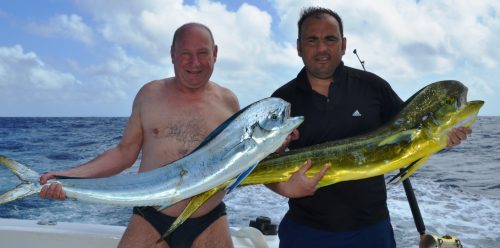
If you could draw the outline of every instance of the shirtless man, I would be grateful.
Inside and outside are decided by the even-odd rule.
[[[133,165],[142,150],[142,158],[139,172],[149,171],[176,160],[187,154],[199,145],[204,138],[220,124],[240,109],[235,95],[229,90],[209,81],[216,61],[217,49],[211,31],[204,25],[197,23],[189,23],[180,27],[175,33],[171,48],[171,57],[175,72],[174,77],[150,82],[143,86],[135,98],[131,114],[121,140],[117,146],[105,152],[93,160],[75,168],[58,172],[50,172],[41,176],[40,181],[43,185],[49,179],[59,176],[81,177],[88,178],[107,177],[117,174]],[[188,220],[162,242],[155,243],[188,204],[189,198],[159,212],[153,207],[134,208],[134,212],[118,247],[232,247],[223,199],[225,192],[219,192],[198,209]],[[66,195],[60,184],[54,183],[42,190],[40,194],[41,198],[65,199]]]

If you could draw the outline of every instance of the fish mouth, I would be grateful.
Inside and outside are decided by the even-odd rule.
[[[304,117],[302,116],[295,116],[297,117],[292,117],[288,118],[284,124],[283,129],[282,127],[283,132],[287,132],[289,133],[293,131],[295,129],[304,121]]]
[[[457,118],[453,120],[451,120],[451,123],[453,127],[457,127],[461,126],[470,127],[475,121],[477,117],[481,107],[484,105],[484,101],[478,100],[476,101],[470,101],[465,103],[456,114]]]
[[[471,101],[467,102],[466,106],[472,110],[471,112],[478,112],[480,108],[484,105],[484,101],[480,100],[474,100],[476,101]]]
[[[281,129],[285,132],[291,132],[295,129],[304,121],[304,117],[302,116],[291,117],[291,104],[287,102],[283,112],[284,122],[283,129]]]
[[[289,103],[288,106],[286,108],[284,113],[286,118],[290,118],[291,114],[291,106]]]
[[[289,102],[282,99],[286,104],[285,104],[283,108],[283,113],[282,111],[284,119],[289,119],[291,116],[291,103],[289,103]]]

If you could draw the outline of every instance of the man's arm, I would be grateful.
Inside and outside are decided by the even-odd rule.
[[[124,131],[123,136],[118,145],[113,148],[106,151],[94,159],[77,167],[63,171],[48,172],[40,177],[40,183],[45,184],[48,180],[59,176],[72,177],[91,178],[108,177],[117,174],[133,165],[141,149],[143,140],[143,133],[138,104],[137,98],[133,105],[132,113],[129,119],[126,127]],[[48,198],[61,200],[65,199],[66,196],[60,184],[56,183],[52,183],[52,184],[43,188],[40,193],[40,198]]]

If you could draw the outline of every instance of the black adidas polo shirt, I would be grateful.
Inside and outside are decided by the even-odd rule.
[[[401,109],[403,103],[387,82],[375,74],[348,67],[341,62],[334,73],[334,81],[330,86],[328,98],[312,90],[304,67],[300,72],[297,77],[275,91],[272,96],[281,98],[292,103],[291,116],[304,116],[305,120],[299,127],[300,139],[291,143],[289,149],[295,149],[363,134],[373,130],[385,123]],[[286,214],[295,222],[319,229],[330,231],[351,231],[376,223],[389,217],[386,201],[387,197],[385,183],[383,176],[360,180],[343,182],[318,189],[313,196],[289,200],[289,210]]]

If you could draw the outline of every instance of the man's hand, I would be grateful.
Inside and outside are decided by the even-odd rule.
[[[470,128],[464,127],[457,127],[459,128],[454,128],[449,132],[448,133],[447,148],[449,148],[449,149],[461,143],[461,141],[465,140],[467,139],[467,135],[469,135],[473,132],[472,131]]]
[[[304,166],[294,173],[287,182],[276,183],[266,185],[271,189],[277,193],[289,198],[298,198],[313,195],[317,189],[316,187],[318,183],[323,177],[327,171],[331,166],[327,165],[317,174],[310,178],[305,173],[310,169],[312,165],[311,160],[307,160]]]
[[[40,177],[40,185],[44,185],[41,190],[39,195],[42,199],[43,198],[58,200],[62,200],[66,199],[66,195],[63,189],[61,184],[56,182],[52,183],[49,185],[45,185],[49,179],[55,178],[59,174],[50,172],[45,174]]]

